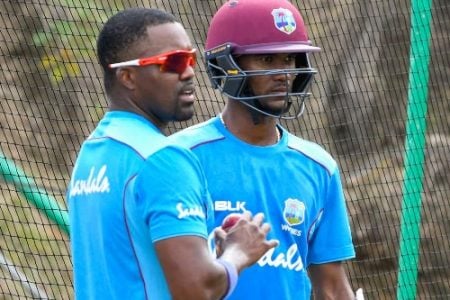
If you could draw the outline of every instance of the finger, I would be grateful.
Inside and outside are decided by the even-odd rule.
[[[263,222],[264,218],[264,214],[262,213],[257,213],[253,218],[253,224],[254,222],[257,226],[261,226],[261,225]]]
[[[261,229],[266,235],[269,231],[270,233],[271,227],[271,225],[269,223],[264,223],[261,227]]]
[[[252,219],[252,213],[248,210],[246,210],[242,213],[241,218],[246,220],[249,221]]]
[[[278,246],[279,245],[279,241],[275,239],[271,239],[273,240],[268,240],[267,243],[266,243],[269,248],[270,249]]]
[[[215,228],[214,232],[215,240],[220,242],[224,240],[226,236],[226,232],[220,227],[216,227],[218,228]]]

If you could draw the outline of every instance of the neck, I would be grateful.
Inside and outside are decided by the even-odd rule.
[[[240,114],[238,113],[234,114],[225,110],[225,111],[218,116],[225,128],[238,138],[250,144],[262,146],[272,145],[278,143],[281,138],[281,131],[276,125],[276,120],[270,117],[262,118],[262,122],[255,124],[253,123],[250,115]]]
[[[132,101],[110,101],[109,110],[112,111],[126,111],[134,113],[139,115],[145,118],[151,122],[165,135],[167,135],[166,128],[167,130],[168,122],[166,122],[162,121],[153,114],[151,114],[147,113]]]

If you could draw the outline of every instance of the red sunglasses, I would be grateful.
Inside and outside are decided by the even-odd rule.
[[[110,68],[116,68],[128,66],[144,66],[151,65],[155,64],[160,65],[160,70],[163,72],[168,72],[182,74],[186,69],[189,66],[193,67],[196,63],[196,48],[191,50],[176,50],[163,53],[155,56],[137,59],[118,63],[114,63],[109,65]]]

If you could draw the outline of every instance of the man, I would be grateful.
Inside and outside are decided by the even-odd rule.
[[[228,100],[221,114],[216,117],[175,134],[171,139],[190,148],[198,157],[205,172],[215,206],[216,226],[230,212],[263,211],[272,228],[272,234],[280,243],[279,247],[270,250],[253,266],[242,274],[231,299],[311,299],[311,282],[316,299],[353,299],[354,295],[341,262],[355,256],[338,167],[332,157],[318,145],[294,136],[276,122],[280,118],[291,119],[297,117],[302,113],[308,86],[315,72],[310,65],[307,54],[321,49],[310,45],[301,15],[291,3],[285,0],[232,0],[225,3],[212,18],[207,36],[205,51],[207,70],[213,86],[227,96]]]
[[[264,239],[270,228],[263,220],[263,214],[245,214],[231,233],[217,230],[217,236],[224,250],[221,257],[215,260],[208,250],[207,239],[213,220],[212,204],[206,185],[204,174],[196,158],[189,150],[167,144],[163,131],[169,121],[187,120],[193,116],[195,51],[184,28],[171,14],[156,9],[131,9],[120,12],[108,20],[101,31],[97,42],[98,58],[104,72],[104,83],[110,109],[82,146],[74,168],[68,192],[69,212],[71,227],[71,245],[73,260],[75,297],[79,299],[218,299],[234,290],[239,272],[256,261],[278,243]]]

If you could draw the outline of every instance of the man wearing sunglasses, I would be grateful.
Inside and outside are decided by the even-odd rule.
[[[341,262],[351,258],[355,255],[338,166],[331,156],[319,145],[294,136],[279,124],[279,119],[295,119],[303,112],[305,101],[309,95],[308,88],[316,71],[310,64],[308,54],[321,50],[312,45],[307,36],[306,28],[298,10],[288,0],[230,0],[219,9],[210,22],[205,48],[206,68],[213,86],[229,98],[221,114],[203,123],[175,134],[171,139],[192,149],[199,159],[205,171],[215,208],[216,224],[220,224],[229,212],[263,211],[272,227],[271,236],[280,241],[280,246],[268,251],[257,263],[242,274],[231,299],[276,299],[291,300],[310,299],[313,290],[316,299],[355,299]]]
[[[118,13],[108,20],[101,31],[97,41],[98,58],[104,72],[104,84],[109,105],[108,111],[82,146],[76,161],[67,193],[71,228],[71,246],[73,261],[75,299],[220,299],[234,289],[239,271],[256,262],[267,250],[276,246],[278,242],[265,240],[270,226],[263,222],[263,214],[244,213],[232,232],[217,231],[223,251],[218,259],[213,258],[207,245],[207,238],[213,227],[212,205],[203,172],[197,159],[189,150],[168,144],[163,132],[169,121],[189,120],[193,115],[194,93],[194,68],[197,55],[184,28],[171,14],[155,9],[130,9]]]

